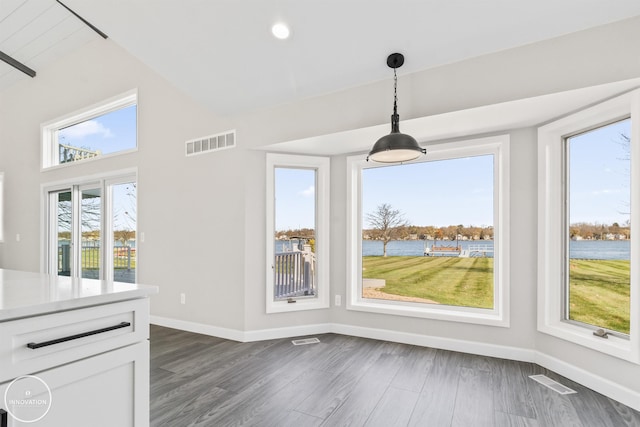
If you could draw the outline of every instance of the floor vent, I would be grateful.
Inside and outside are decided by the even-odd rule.
[[[564,395],[577,393],[576,391],[567,387],[544,375],[531,375],[530,378],[560,394]]]
[[[292,340],[293,345],[304,345],[311,344],[320,343],[319,339],[317,338],[308,338],[304,339]]]
[[[235,130],[199,138],[191,140],[185,142],[185,152],[186,156],[192,156],[235,147],[236,143]]]

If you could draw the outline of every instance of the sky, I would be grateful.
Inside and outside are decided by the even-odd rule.
[[[488,155],[430,162],[427,154],[425,162],[401,165],[383,166],[364,169],[362,173],[362,206],[363,216],[374,211],[379,204],[386,203],[401,211],[409,224],[420,226],[444,226],[461,224],[465,226],[493,226],[493,155]],[[624,120],[568,139],[570,152],[569,171],[570,223],[584,222],[588,223],[609,224],[616,222],[622,226],[629,218],[630,183],[628,154],[628,146],[624,144],[620,134],[630,135],[630,120]],[[276,230],[313,228],[314,218],[314,173],[310,170],[276,168]],[[370,225],[363,221],[363,228]]]
[[[363,214],[373,212],[380,203],[388,203],[395,209],[399,209],[410,224],[444,226],[458,224],[484,226],[493,225],[493,155],[459,159],[388,166],[365,169],[363,173],[362,185],[363,191]],[[303,228],[313,228],[314,220],[314,195],[315,175],[312,170],[276,168],[276,231]]]
[[[439,226],[458,225],[493,226],[493,154],[455,159],[423,162],[419,163],[363,169],[362,184],[362,206],[364,215],[374,212],[381,203],[390,204],[392,208],[400,210],[409,224],[420,226]],[[369,227],[365,220],[363,228]]]
[[[621,134],[630,135],[631,120],[627,119],[568,139],[570,163],[569,164],[570,224],[583,222],[590,223],[611,224],[616,221],[621,226],[629,220],[630,202],[630,181],[629,146],[622,141]]]
[[[136,212],[137,184],[133,183],[116,184],[112,187],[113,195],[113,226],[114,230],[136,230]]]
[[[136,105],[123,108],[84,122],[79,123],[60,130],[58,134],[60,143],[94,151],[99,150],[104,154],[130,149],[136,147]]]
[[[315,170],[309,169],[303,169],[283,168],[279,167],[275,169],[275,216],[276,220],[275,231],[282,231],[306,228],[315,228]]]

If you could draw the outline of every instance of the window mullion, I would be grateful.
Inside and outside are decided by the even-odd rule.
[[[72,265],[71,266],[72,276],[76,277],[80,277],[82,264],[82,244],[81,221],[82,223],[81,214],[81,191],[79,186],[75,185],[72,188],[72,210],[71,221],[72,225],[71,230],[71,254],[72,252],[71,261]]]
[[[104,248],[103,253],[103,271],[102,275],[104,280],[114,280],[114,273],[113,257],[114,253],[113,242],[113,190],[112,185],[103,183],[103,195],[104,199],[102,216],[103,214],[103,232],[101,236],[101,246]]]

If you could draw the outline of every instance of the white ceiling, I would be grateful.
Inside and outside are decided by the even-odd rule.
[[[636,0],[481,0],[121,0],[62,0],[71,8],[106,33],[109,37],[188,94],[222,115],[239,113],[298,100],[390,78],[392,74],[385,61],[388,54],[397,51],[406,55],[406,63],[398,72],[404,74],[589,28],[640,14],[640,1]],[[54,0],[0,0],[0,49],[36,70],[81,44],[100,37],[62,9]],[[281,41],[271,37],[270,26],[277,21],[287,21],[293,32],[289,40]],[[3,64],[0,68],[0,90],[17,79],[29,78]]]
[[[640,88],[640,78],[623,81],[540,96],[412,119],[402,121],[402,131],[414,137],[422,147],[428,148],[430,142],[458,138],[468,135],[478,135],[505,132],[510,130],[540,125],[604,100]],[[264,151],[328,156],[353,153],[361,154],[370,150],[373,141],[388,133],[389,125],[385,124],[278,143],[257,148]]]
[[[70,13],[54,0],[0,0],[0,51],[8,55],[37,72],[41,68],[88,42],[100,37]],[[20,80],[31,78],[5,63],[0,61],[0,91]]]

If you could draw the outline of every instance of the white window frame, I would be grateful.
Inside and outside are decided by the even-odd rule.
[[[640,182],[640,151],[637,144],[640,139],[640,90],[635,90],[573,114],[538,128],[538,316],[537,327],[539,331],[625,360],[640,363],[639,317],[640,303],[640,264],[637,260],[640,250],[640,187],[632,184]],[[628,338],[612,334],[606,339],[593,336],[594,327],[565,320],[564,305],[566,252],[564,248],[566,217],[565,139],[575,134],[609,124],[631,116],[631,184],[631,267],[630,334]]]
[[[136,168],[95,175],[41,185],[41,223],[43,224],[41,238],[41,273],[57,275],[57,246],[53,244],[52,233],[57,232],[54,228],[55,222],[50,211],[56,207],[56,200],[50,193],[68,190],[76,194],[71,198],[74,202],[71,229],[71,238],[74,246],[81,247],[81,231],[79,197],[82,189],[91,188],[101,188],[101,263],[100,280],[113,280],[114,276],[113,259],[113,241],[112,218],[113,208],[112,185],[138,181]],[[72,255],[71,275],[78,278],[81,273],[81,254],[75,251]],[[138,263],[139,245],[136,245],[136,262],[135,281],[137,282],[139,261]],[[136,220],[136,236],[138,235],[137,218]]]
[[[137,88],[129,91],[83,109],[71,113],[42,124],[41,127],[41,170],[48,170],[54,168],[59,168],[68,167],[73,165],[125,154],[137,151],[138,147],[137,126],[136,127],[136,144],[134,148],[106,154],[95,157],[82,160],[77,162],[59,163],[58,140],[58,131],[63,128],[95,118],[130,106],[137,105]],[[137,110],[136,112],[136,124],[137,122]]]
[[[362,237],[361,180],[363,168],[378,166],[367,162],[364,155],[347,157],[347,221],[347,309],[352,310],[478,324],[505,327],[509,327],[510,322],[509,307],[509,139],[508,135],[478,138],[455,142],[429,145],[426,157],[418,161],[444,160],[492,154],[494,158],[494,302],[493,309],[485,309],[455,306],[369,299],[362,298]]]
[[[4,242],[4,172],[0,172],[0,242]]]
[[[330,212],[329,208],[330,186],[330,158],[324,157],[267,153],[266,158],[266,296],[266,313],[274,313],[329,308],[330,304],[329,269],[329,224]],[[316,240],[315,247],[317,264],[316,268],[317,276],[317,295],[313,297],[304,297],[296,298],[294,304],[286,301],[274,301],[274,277],[273,268],[274,262],[275,206],[275,169],[280,167],[289,168],[316,169],[316,186],[315,190],[316,200]]]

